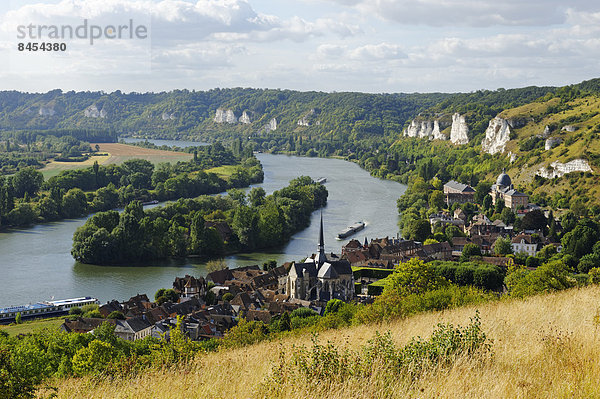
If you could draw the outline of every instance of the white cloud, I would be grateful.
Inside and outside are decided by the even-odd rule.
[[[600,3],[588,0],[572,0],[568,1],[560,0],[479,0],[475,1],[469,0],[329,0],[345,6],[351,6],[364,13],[370,15],[374,14],[384,19],[408,25],[449,26],[472,26],[483,27],[493,25],[524,26],[545,26],[566,23],[571,11],[600,11]]]

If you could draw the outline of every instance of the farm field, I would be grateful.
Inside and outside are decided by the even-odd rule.
[[[11,336],[16,336],[20,334],[25,334],[37,332],[41,330],[46,328],[51,329],[57,329],[64,322],[64,318],[60,317],[53,317],[55,318],[42,319],[38,320],[26,321],[21,324],[5,325],[0,325],[0,331],[6,332]]]
[[[93,156],[89,159],[83,162],[59,162],[53,161],[40,170],[46,180],[56,175],[65,170],[78,169],[90,167],[96,160],[100,164],[120,164],[131,159],[144,159],[156,164],[163,162],[168,162],[175,163],[179,161],[189,161],[194,155],[186,153],[151,149],[117,143],[98,143],[100,152],[108,155]],[[90,145],[94,147],[96,143]]]
[[[128,160],[137,158],[141,159],[145,159],[155,164],[163,162],[169,162],[188,161],[193,158],[192,154],[170,151],[158,150],[117,143],[98,143],[101,152],[107,153],[110,155],[104,164],[120,164]],[[92,147],[96,145],[95,143],[91,143]]]
[[[236,169],[236,165],[223,165],[225,166],[216,167],[209,169],[206,170],[207,173],[214,173],[218,175],[219,177],[227,180],[233,173]]]

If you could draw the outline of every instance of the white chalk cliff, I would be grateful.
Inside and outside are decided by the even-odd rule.
[[[41,116],[52,116],[56,113],[53,107],[49,106],[43,106],[39,108],[38,114]]]
[[[268,131],[272,131],[277,129],[277,120],[274,118],[273,117],[265,126],[265,130]]]
[[[311,125],[311,121],[314,114],[315,114],[315,110],[313,109],[311,109],[307,114],[303,116],[298,120],[297,125],[307,127]]]
[[[84,116],[88,118],[104,118],[107,116],[107,112],[103,109],[102,110],[98,110],[97,106],[98,105],[94,104],[85,109],[84,112]]]
[[[166,121],[167,120],[174,120],[175,118],[174,114],[170,114],[166,112],[163,112],[161,116],[161,119]]]
[[[245,110],[241,116],[240,115],[239,121],[240,123],[245,124],[249,124],[251,123],[251,119],[247,112]]]
[[[220,108],[218,108],[215,115],[214,120],[217,123],[225,123],[234,124],[238,121],[232,110],[224,110]]]
[[[469,143],[468,132],[469,130],[466,121],[465,117],[455,112],[452,117],[452,124],[450,136],[450,140],[453,144],[457,144],[461,145]]]
[[[504,151],[506,143],[510,140],[510,126],[509,121],[498,116],[490,121],[485,133],[485,137],[482,142],[482,149],[486,152],[490,154],[502,153]]]
[[[560,177],[566,174],[574,172],[591,172],[592,170],[587,161],[583,159],[576,159],[566,163],[562,163],[557,161],[552,162],[548,168],[543,167],[538,170],[536,174],[543,177],[548,178]]]
[[[409,126],[403,131],[403,135],[409,137],[433,139],[445,140],[446,136],[442,134],[439,121],[437,120],[432,121],[428,120],[424,120],[420,122],[413,120]]]

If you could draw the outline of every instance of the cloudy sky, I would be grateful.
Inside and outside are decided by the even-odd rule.
[[[156,91],[183,88],[202,90],[218,87],[255,87],[329,91],[400,92],[466,91],[539,85],[564,85],[600,76],[600,1],[582,0],[182,0],[1,0],[0,5],[0,90],[44,91],[56,88],[65,90]],[[148,38],[100,39],[90,46],[89,39],[64,38],[51,41],[67,44],[66,52],[39,52],[17,51],[18,44],[49,41],[31,37],[18,38],[18,26],[81,26],[84,20],[103,29],[131,23],[148,28]]]

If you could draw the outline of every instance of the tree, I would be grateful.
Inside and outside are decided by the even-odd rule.
[[[572,255],[580,259],[582,256],[592,252],[594,244],[600,240],[600,237],[597,230],[591,227],[591,224],[578,223],[574,229],[565,234],[561,240],[564,252]]]
[[[512,245],[511,240],[507,238],[500,237],[495,241],[494,246],[494,251],[496,255],[505,255],[513,253],[512,249]]]
[[[155,301],[160,305],[166,302],[178,303],[177,302],[179,298],[179,294],[173,289],[170,289],[160,288],[155,294]]]
[[[460,259],[461,262],[465,262],[470,260],[472,256],[482,256],[481,250],[479,246],[475,244],[471,243],[467,243],[463,248]]]
[[[22,323],[22,319],[21,312],[17,312],[16,316],[15,317],[15,322],[16,324],[20,324]]]
[[[417,219],[409,222],[407,227],[403,230],[403,234],[406,239],[411,239],[420,242],[424,242],[431,234],[431,226],[428,220],[424,219]]]
[[[107,319],[115,319],[124,320],[126,319],[125,315],[122,312],[118,311],[112,311],[107,317]]]
[[[43,182],[43,175],[38,171],[32,167],[27,167],[17,172],[13,177],[12,182],[14,190],[14,195],[18,198],[23,198],[26,194],[32,197],[35,196],[41,187]]]
[[[590,253],[581,257],[581,259],[578,264],[577,268],[580,273],[588,273],[592,269],[596,268],[600,268],[600,256],[594,253]]]
[[[484,181],[480,181],[477,185],[475,189],[474,200],[476,204],[484,205],[484,207],[485,209],[485,204],[484,204],[485,198],[489,193],[491,189],[491,183]],[[490,199],[491,201],[491,196]]]
[[[501,216],[502,222],[508,226],[511,225],[515,222],[516,218],[516,216],[513,211],[509,208],[504,208],[502,211]]]
[[[445,199],[442,191],[436,190],[435,190],[431,192],[429,199],[429,205],[431,208],[438,209],[443,209],[445,204]]]
[[[63,216],[67,218],[71,218],[80,217],[85,215],[87,211],[87,199],[85,193],[81,189],[77,188],[73,188],[68,191],[63,197],[63,201],[62,206]]]
[[[501,198],[496,198],[495,206],[495,210],[494,213],[496,213],[501,214],[502,210],[505,208],[505,203],[503,199]]]
[[[261,205],[265,202],[264,201],[266,194],[265,190],[261,187],[254,187],[249,191],[248,195],[248,199],[252,207],[256,207]]]
[[[411,294],[420,294],[424,292],[442,287],[448,284],[446,280],[436,274],[435,269],[430,265],[417,258],[413,258],[406,262],[400,264],[395,268],[394,272],[385,279],[384,295],[388,295],[392,293],[396,294],[400,297],[404,297]]]
[[[224,259],[220,258],[222,259],[216,259],[208,261],[206,265],[206,268],[209,273],[212,272],[222,270],[226,268],[227,268],[227,264]]]
[[[546,228],[547,222],[546,218],[541,210],[536,209],[527,213],[522,219],[521,228],[524,230],[542,230],[542,231]]]

